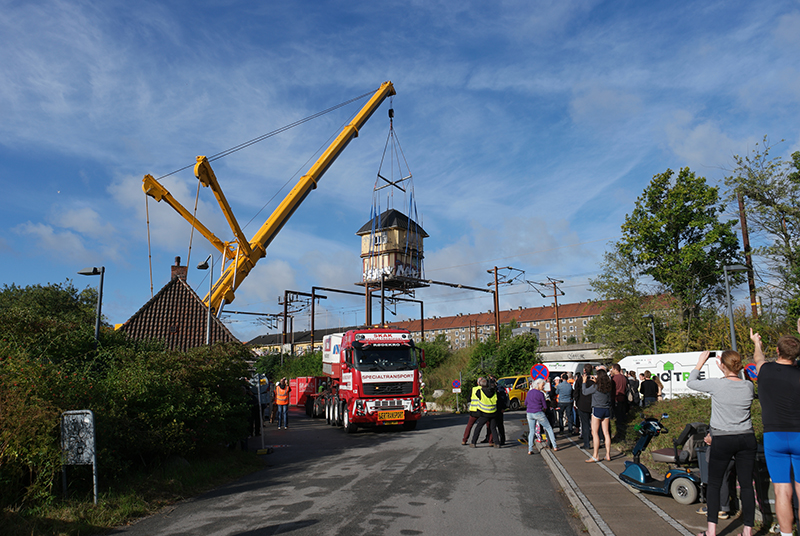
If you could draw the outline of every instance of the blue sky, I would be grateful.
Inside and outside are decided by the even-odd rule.
[[[400,2],[151,2],[3,1],[0,23],[0,174],[3,183],[0,283],[24,285],[72,280],[81,288],[98,282],[75,274],[81,267],[106,265],[104,313],[110,323],[124,322],[151,297],[143,175],[158,177],[193,163],[197,155],[212,155],[393,81],[396,88],[394,126],[414,178],[417,206],[427,233],[425,263],[428,278],[484,287],[492,278],[485,270],[508,265],[525,271],[527,280],[563,279],[563,303],[592,299],[588,286],[610,241],[617,239],[626,214],[655,174],[685,166],[717,183],[733,165],[732,155],[751,151],[764,135],[781,142],[775,155],[786,156],[800,146],[800,2],[598,2],[594,1]],[[357,230],[369,219],[373,188],[389,126],[385,102],[304,202],[241,287],[229,309],[276,313],[284,289],[308,292],[313,285],[356,290],[361,276]],[[251,237],[292,185],[282,188],[360,106],[360,102],[212,163],[236,215]],[[188,257],[190,226],[164,203],[148,203],[154,291],[167,284],[174,256]],[[428,316],[490,310],[492,302],[483,294],[444,288],[417,291]],[[349,324],[363,321],[363,300],[332,295],[320,305],[318,323]],[[197,217],[225,240],[232,237],[210,190],[202,189]],[[501,288],[501,308],[547,305],[551,302],[521,284]],[[164,184],[185,206],[193,206],[197,183],[190,169],[164,179]],[[203,296],[209,282],[193,267],[214,249],[195,232],[188,282]],[[246,317],[231,317],[230,328],[245,341],[268,330]],[[399,307],[393,319],[417,315],[417,307]],[[297,328],[308,319],[298,314]]]

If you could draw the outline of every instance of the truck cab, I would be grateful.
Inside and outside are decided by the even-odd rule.
[[[420,389],[420,369],[424,367],[424,354],[415,346],[408,330],[378,329],[352,330],[345,333],[325,336],[323,346],[323,373],[331,378],[332,388],[330,392],[323,395],[326,419],[330,424],[343,426],[347,432],[353,432],[360,426],[377,426],[401,424],[408,430],[414,429],[423,411]]]

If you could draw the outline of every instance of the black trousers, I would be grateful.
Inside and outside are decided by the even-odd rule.
[[[472,442],[473,445],[477,444],[481,430],[488,421],[489,424],[491,435],[493,442],[499,441],[499,437],[494,414],[481,414],[473,429]]]
[[[713,523],[717,523],[720,509],[720,492],[725,472],[731,459],[735,459],[736,472],[740,488],[743,524],[750,527],[754,526],[755,510],[755,496],[753,486],[753,472],[757,448],[757,444],[754,433],[750,432],[745,434],[729,435],[717,435],[713,436],[709,462],[709,477],[707,495],[707,521]]]
[[[503,411],[499,411],[495,413],[494,420],[498,434],[499,435],[493,436],[494,441],[499,443],[502,447],[505,444],[506,440]]]
[[[581,425],[581,437],[583,441],[583,448],[587,449],[591,448],[591,412],[585,412],[579,409],[578,411],[580,419]]]

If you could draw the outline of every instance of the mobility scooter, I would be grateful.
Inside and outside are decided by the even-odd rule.
[[[701,423],[692,423],[687,425],[678,438],[673,439],[673,448],[662,449],[652,452],[653,460],[658,462],[676,465],[666,473],[664,480],[659,480],[652,477],[647,467],[640,462],[640,455],[646,449],[653,437],[660,434],[665,434],[669,432],[657,418],[646,418],[635,427],[641,436],[633,448],[633,461],[625,461],[625,470],[619,475],[621,480],[637,490],[671,496],[680,504],[692,504],[697,498],[701,480],[700,475],[679,467],[697,458],[695,449],[705,434],[707,426]],[[665,413],[661,419],[669,417]]]

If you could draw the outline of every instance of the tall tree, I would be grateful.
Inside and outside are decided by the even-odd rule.
[[[619,242],[620,253],[629,257],[641,275],[648,275],[679,301],[683,320],[687,322],[699,312],[701,306],[718,300],[724,296],[723,266],[740,262],[738,238],[732,229],[737,220],[719,221],[724,209],[720,200],[718,188],[707,185],[705,177],[698,177],[687,168],[682,168],[677,175],[670,169],[653,177],[652,181],[637,200],[633,212],[627,216],[622,228],[623,237]]]
[[[778,157],[769,157],[773,147],[766,138],[749,154],[744,156],[734,155],[736,166],[731,175],[724,180],[729,189],[728,199],[734,200],[739,192],[743,194],[745,209],[752,235],[764,245],[754,248],[753,254],[764,260],[767,269],[761,272],[761,279],[769,283],[759,290],[790,316],[796,316],[800,311],[800,152],[793,152],[791,162],[787,162]]]
[[[652,301],[636,276],[637,268],[630,257],[622,254],[618,243],[614,243],[611,250],[605,253],[599,276],[589,280],[591,290],[606,303],[602,313],[590,321],[585,332],[589,341],[601,344],[605,352],[616,361],[628,355],[648,354],[652,352],[652,342],[650,320],[642,317],[644,314],[653,311],[649,308]],[[659,326],[658,316],[654,315],[653,321]]]

